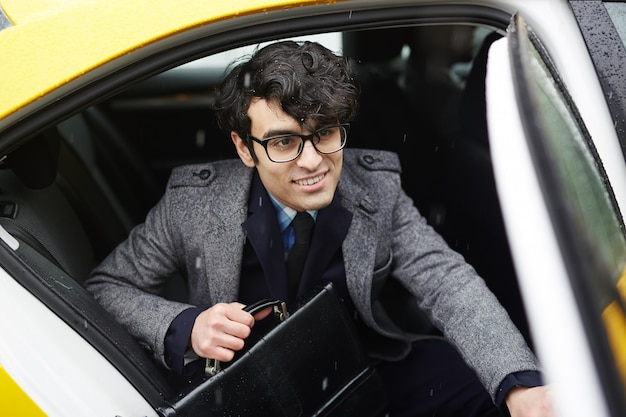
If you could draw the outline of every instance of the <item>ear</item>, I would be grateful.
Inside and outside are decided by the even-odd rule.
[[[255,162],[250,153],[248,147],[245,142],[236,132],[232,131],[231,134],[231,138],[235,146],[237,152],[240,158],[245,165],[251,168],[255,167]]]

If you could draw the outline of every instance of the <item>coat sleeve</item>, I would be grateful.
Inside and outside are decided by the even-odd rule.
[[[92,273],[90,277],[85,283],[86,288],[104,308],[165,366],[164,351],[164,341],[170,323],[183,311],[193,306],[171,301],[160,296],[160,292],[168,280],[182,271],[177,250],[181,250],[176,230],[172,225],[168,200],[171,196],[166,193],[159,203],[150,211],[144,223],[139,225],[132,230],[127,240],[120,244]]]
[[[380,260],[391,258],[387,277],[395,279],[416,299],[419,306],[432,322],[459,351],[468,365],[474,369],[485,387],[494,399],[501,384],[507,376],[518,372],[539,370],[536,359],[504,309],[483,281],[461,255],[452,250],[438,233],[428,225],[401,186],[399,160],[395,154],[373,150],[361,151],[352,149],[345,152],[341,188],[345,200],[344,204],[355,213],[351,229],[356,230],[350,244],[344,247],[345,262],[358,265],[367,264],[376,267]],[[351,295],[365,323],[380,335],[393,341],[410,341],[420,337],[394,322],[378,300],[370,298],[371,293],[359,287],[372,285],[372,270],[354,275]],[[376,253],[377,262],[373,263],[361,258],[363,242],[376,246],[370,253]],[[366,218],[373,221],[366,227],[353,224]],[[364,234],[373,232],[377,235],[370,237]],[[369,271],[370,279],[362,278]]]
[[[500,385],[507,375],[517,372],[538,370],[536,359],[504,309],[472,267],[466,263],[463,257],[449,248],[441,236],[427,224],[406,194],[400,188],[395,199],[392,214],[392,252],[394,257],[392,274],[417,298],[419,305],[432,321],[461,353],[465,360],[477,373],[483,384],[494,399]]]

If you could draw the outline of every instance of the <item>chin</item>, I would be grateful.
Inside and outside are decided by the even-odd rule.
[[[325,198],[316,199],[312,201],[309,201],[304,204],[305,207],[304,210],[319,210],[324,208],[328,206],[332,202],[332,198],[333,196],[331,194],[330,198],[324,197]]]

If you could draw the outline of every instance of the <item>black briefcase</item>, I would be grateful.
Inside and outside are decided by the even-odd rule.
[[[260,335],[254,333],[259,328],[268,326],[255,326],[252,333],[258,341],[250,343],[246,340],[246,350],[239,354],[223,369],[214,361],[207,361],[207,373],[212,375],[170,408],[161,410],[164,415],[189,416],[236,416],[245,417],[280,416],[289,417],[304,416],[345,417],[349,416],[370,417],[383,415],[387,403],[383,384],[375,369],[366,356],[357,335],[354,324],[342,302],[330,283],[291,316],[286,313],[284,303],[277,301],[267,301],[256,304],[250,312],[254,314],[271,305],[275,311],[273,315],[261,321],[271,320],[275,321],[267,332]]]

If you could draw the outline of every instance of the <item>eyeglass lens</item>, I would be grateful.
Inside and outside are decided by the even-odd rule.
[[[303,149],[305,140],[310,138],[316,150],[321,153],[327,154],[336,152],[342,149],[345,144],[347,134],[344,126],[330,126],[317,130],[315,135],[306,135],[302,136],[296,135],[283,135],[272,138],[266,142],[266,148],[268,156],[271,160],[278,162],[289,161],[297,158]]]

